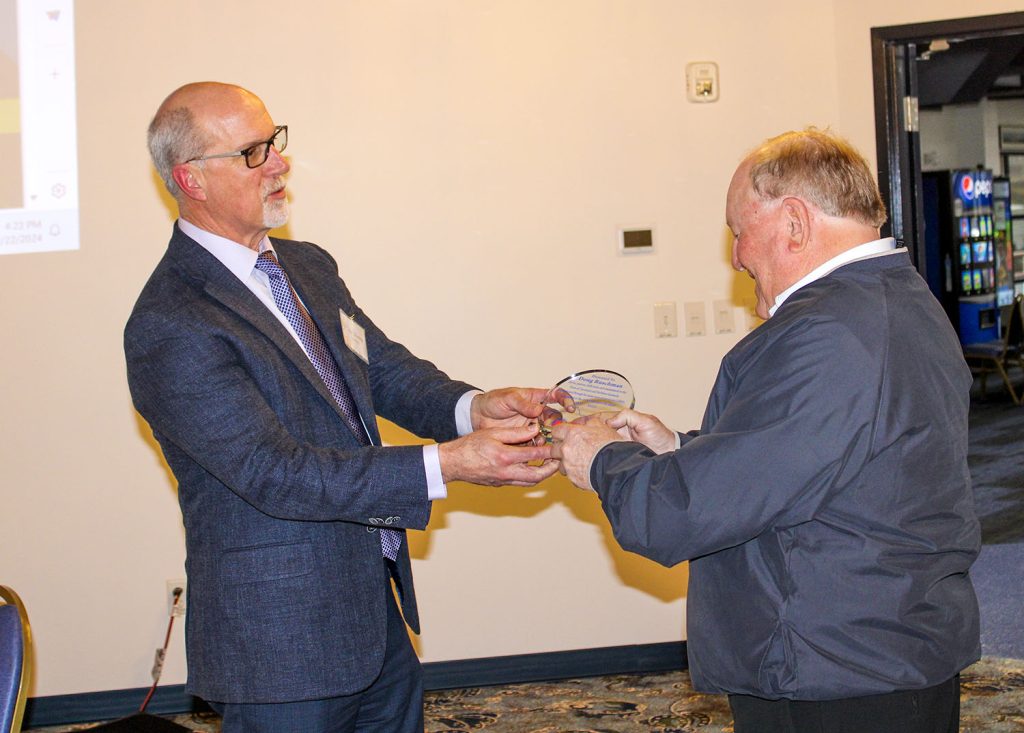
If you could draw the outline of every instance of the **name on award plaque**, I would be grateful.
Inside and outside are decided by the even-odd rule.
[[[635,406],[634,392],[627,378],[618,372],[602,369],[592,369],[575,373],[561,380],[550,389],[544,399],[545,410],[540,419],[540,431],[547,441],[551,442],[551,428],[560,422],[573,420],[603,412],[615,412]]]

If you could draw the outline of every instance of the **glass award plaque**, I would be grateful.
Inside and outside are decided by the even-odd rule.
[[[540,419],[540,431],[547,441],[551,440],[551,427],[563,421],[568,422],[602,412],[617,412],[623,409],[635,407],[635,400],[632,386],[624,376],[614,371],[601,369],[593,369],[575,373],[561,380],[549,390],[544,400],[545,409]]]

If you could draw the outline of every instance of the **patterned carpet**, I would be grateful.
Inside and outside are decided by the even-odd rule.
[[[425,706],[426,733],[613,733],[623,732],[676,733],[695,731],[702,733],[732,733],[732,720],[725,696],[694,693],[687,672],[644,675],[621,675],[552,682],[451,690],[428,693]],[[962,678],[962,733],[1024,733],[1024,661],[986,658],[964,671]],[[189,730],[205,733],[218,733],[221,725],[213,713],[175,716],[169,719]],[[94,724],[36,729],[36,733],[89,730]]]
[[[431,693],[426,706],[426,733],[460,733],[477,730],[487,733],[613,733],[635,731],[654,733],[679,733],[690,730],[705,733],[732,733],[732,719],[725,696],[694,693],[687,672],[652,675],[624,675],[558,682]],[[962,733],[1024,733],[1024,661],[985,659],[963,673]]]

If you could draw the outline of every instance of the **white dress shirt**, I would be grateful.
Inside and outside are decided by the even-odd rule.
[[[876,240],[854,247],[841,253],[813,270],[779,295],[776,299],[774,305],[768,310],[770,318],[792,294],[801,288],[827,275],[840,267],[853,262],[907,251],[906,248],[896,248],[894,239],[890,237]]]

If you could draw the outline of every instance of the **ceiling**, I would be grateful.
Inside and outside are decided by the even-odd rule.
[[[1024,97],[1024,34],[1009,34],[979,38],[955,39],[936,39],[930,43],[918,44],[917,64],[919,104],[922,108],[974,102],[987,98],[994,99]]]

